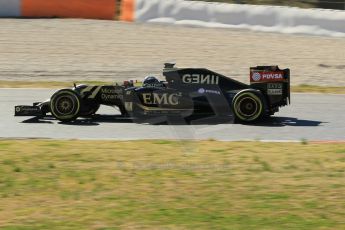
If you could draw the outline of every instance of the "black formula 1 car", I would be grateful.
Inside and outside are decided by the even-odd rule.
[[[140,86],[136,85],[131,81],[126,81],[122,84],[106,85],[75,85],[70,89],[62,89],[57,91],[47,101],[35,103],[31,106],[20,105],[15,107],[15,116],[27,116],[44,117],[49,113],[57,119],[63,122],[69,122],[75,120],[79,117],[86,117],[94,115],[101,105],[114,106],[118,107],[122,115],[133,118],[171,117],[177,117],[205,116],[222,117],[226,116],[240,122],[254,122],[271,115],[278,111],[280,107],[290,104],[290,69],[281,69],[277,66],[259,66],[250,68],[250,84],[245,84],[210,70],[202,68],[176,68],[174,63],[166,63],[163,72],[166,81],[160,81],[153,77],[147,77]]]

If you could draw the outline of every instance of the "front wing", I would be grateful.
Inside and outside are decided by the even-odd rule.
[[[22,105],[18,105],[20,106],[15,106],[15,116],[37,116],[35,117],[43,116],[45,115],[41,109],[41,107],[33,105],[34,106]]]

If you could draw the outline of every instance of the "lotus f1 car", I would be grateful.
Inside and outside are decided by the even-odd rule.
[[[186,118],[194,115],[211,116],[226,116],[240,122],[254,122],[278,112],[279,108],[290,104],[290,69],[281,69],[277,66],[259,66],[250,68],[250,84],[245,84],[210,70],[202,68],[176,68],[173,63],[166,63],[163,72],[166,81],[159,81],[152,77],[139,86],[135,86],[132,81],[126,81],[122,84],[106,85],[75,85],[70,89],[62,89],[57,91],[46,102],[35,103],[31,106],[20,105],[15,107],[15,116],[29,116],[44,117],[49,113],[57,119],[63,122],[69,122],[75,120],[79,117],[86,117],[95,114],[101,105],[114,106],[118,107],[123,116],[135,117],[180,116]]]

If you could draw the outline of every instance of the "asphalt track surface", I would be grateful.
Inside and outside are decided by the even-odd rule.
[[[270,120],[254,125],[233,124],[226,121],[212,122],[201,122],[197,124],[190,125],[182,124],[177,125],[165,124],[154,125],[133,123],[130,119],[124,119],[117,116],[109,116],[118,113],[112,107],[101,107],[99,113],[106,115],[93,119],[82,119],[70,124],[64,124],[53,119],[41,120],[30,119],[29,117],[14,117],[14,105],[29,105],[33,102],[40,101],[49,97],[56,90],[48,89],[0,89],[0,115],[1,119],[0,128],[0,138],[45,138],[68,139],[104,139],[125,140],[148,139],[205,139],[228,140],[272,140],[283,141],[288,140],[295,141],[299,141],[303,139],[317,141],[341,141],[345,140],[345,124],[344,120],[345,106],[345,95],[303,94],[292,94],[292,106],[285,107]]]

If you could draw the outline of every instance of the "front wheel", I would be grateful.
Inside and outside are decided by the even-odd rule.
[[[265,102],[264,98],[261,93],[261,92],[254,90],[244,90],[236,94],[233,100],[232,107],[235,117],[236,120],[247,123],[250,122],[254,122],[258,120],[264,116],[265,112]]]
[[[73,90],[67,89],[57,91],[51,98],[50,103],[51,112],[54,117],[59,120],[63,122],[67,122],[72,121],[78,118],[80,112],[81,106],[81,99],[79,95],[75,92]]]

